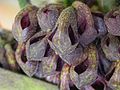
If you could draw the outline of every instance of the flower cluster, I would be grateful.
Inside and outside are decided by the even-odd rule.
[[[120,89],[120,60],[120,46],[119,48],[120,42],[120,8],[117,8],[109,12],[105,15],[98,13],[91,13],[91,11],[87,5],[79,1],[74,1],[72,5],[66,8],[60,4],[50,4],[45,6],[41,8],[31,5],[29,5],[19,12],[15,19],[13,26],[13,33],[14,37],[18,42],[18,47],[16,51],[16,58],[17,62],[24,72],[29,76],[35,76],[39,78],[43,78],[50,82],[60,85],[60,90],[115,90]]]

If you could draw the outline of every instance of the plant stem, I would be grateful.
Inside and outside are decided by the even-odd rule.
[[[8,71],[9,70],[5,70],[0,68],[0,82],[1,80],[0,85],[0,90],[58,90],[58,87],[55,85],[53,85],[49,83],[45,82],[41,80],[36,79],[27,77],[28,76],[23,75]]]
[[[66,7],[70,6],[75,0],[63,0],[63,2],[65,6]]]

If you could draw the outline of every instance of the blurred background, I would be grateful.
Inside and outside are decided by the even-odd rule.
[[[14,18],[16,15],[20,10],[20,9],[19,5],[18,0],[0,0],[0,27],[5,28],[3,29],[11,30],[12,29],[12,25],[14,20]],[[41,6],[48,3],[52,3],[56,1],[57,0],[31,0],[31,3],[38,6]]]
[[[10,30],[12,29],[12,25],[14,20],[14,18],[16,15],[20,10],[19,3],[18,1],[25,1],[23,0],[0,0],[0,27],[1,27],[5,29]],[[93,10],[91,11],[96,11],[96,10],[98,11],[99,10],[103,12],[107,12],[115,6],[118,5],[120,5],[120,0],[79,0],[82,1],[88,2],[88,5],[90,1],[95,1],[98,3],[95,3],[91,9]],[[64,1],[69,1],[66,3],[69,3],[75,0],[30,0],[32,4],[37,6],[40,7],[41,7],[46,4],[50,3],[54,3]]]
[[[6,30],[11,30],[12,28],[12,26],[14,19],[15,16],[18,12],[20,10],[19,5],[17,0],[0,0],[0,26],[3,28],[8,29]]]

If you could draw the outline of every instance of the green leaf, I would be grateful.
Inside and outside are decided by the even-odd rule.
[[[20,74],[16,74],[16,73],[5,70],[0,68],[0,82],[1,80],[0,85],[0,90],[58,90],[58,87],[49,83],[45,82],[41,80],[33,79],[35,78],[30,78],[26,76]]]
[[[71,5],[75,0],[63,0],[63,3],[65,7],[67,7]]]
[[[30,4],[30,0],[18,0],[19,5],[21,9],[23,8],[28,4]]]
[[[112,9],[116,6],[116,4],[115,0],[97,0],[98,5],[101,11],[105,13],[106,13]]]

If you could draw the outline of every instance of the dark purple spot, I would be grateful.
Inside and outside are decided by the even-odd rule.
[[[34,38],[30,41],[30,45],[37,42],[41,40],[46,36],[44,35],[39,37]]]
[[[118,49],[119,55],[120,53],[120,46]]]
[[[27,62],[26,53],[25,54],[26,50],[24,50],[26,49],[22,50],[21,59],[25,64]]]
[[[48,57],[49,55],[50,45],[48,44],[46,48],[46,50],[44,56],[44,57]]]
[[[48,14],[50,11],[51,10],[45,9],[43,12],[46,14]]]
[[[87,58],[85,61],[75,67],[74,69],[76,73],[80,74],[84,72],[85,72],[89,65],[89,60]]]
[[[81,36],[84,32],[84,29],[81,29],[81,27],[78,28],[78,32]]]
[[[75,43],[75,36],[73,31],[71,27],[71,25],[68,29],[70,30],[68,30],[70,41],[71,39],[71,44],[74,45]]]
[[[55,34],[57,30],[57,26],[56,28],[54,28],[52,32],[48,38],[51,42],[53,38],[53,37]]]
[[[1,63],[0,62],[0,67],[3,67]]]
[[[104,86],[105,87],[103,82],[99,80],[96,80],[91,86],[96,90],[104,90]]]
[[[80,90],[74,85],[72,86],[70,86],[70,90]]]
[[[64,64],[63,60],[60,58],[58,58],[57,63],[56,71],[61,71]]]
[[[110,42],[110,38],[109,37],[106,41],[106,45],[109,46]]]
[[[113,68],[113,70],[106,76],[106,80],[109,81],[113,74],[115,70],[115,68]]]
[[[30,21],[28,13],[24,15],[23,16],[21,20],[21,25],[22,29],[26,29],[24,28],[29,27],[30,23]]]
[[[116,16],[115,15],[111,15],[110,18],[116,18]]]
[[[80,25],[78,27],[78,32],[81,36],[85,31],[86,29],[86,25],[85,21]]]
[[[99,17],[103,19],[104,17],[103,13],[93,12],[95,13],[91,13],[97,17]]]

